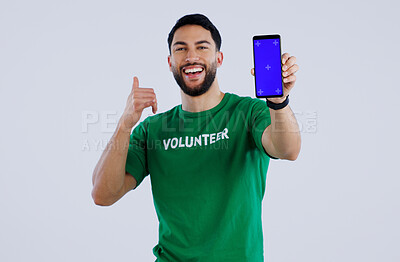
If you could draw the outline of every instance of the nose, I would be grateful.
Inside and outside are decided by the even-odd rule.
[[[199,61],[199,59],[198,55],[196,51],[192,49],[189,49],[187,53],[187,55],[185,61],[185,62],[190,63]]]

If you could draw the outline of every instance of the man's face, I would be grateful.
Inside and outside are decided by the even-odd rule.
[[[210,87],[214,82],[216,74],[216,70],[222,63],[223,57],[221,52],[217,52],[214,40],[213,40],[210,32],[202,27],[197,25],[185,25],[176,30],[171,45],[171,54],[168,58],[168,63],[176,81],[184,93],[191,96],[198,96],[207,92]]]

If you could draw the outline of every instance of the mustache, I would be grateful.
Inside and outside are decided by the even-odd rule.
[[[196,65],[204,67],[205,71],[207,68],[205,64],[197,63],[188,63],[180,67],[180,71],[182,71],[184,67],[191,66],[196,66]]]

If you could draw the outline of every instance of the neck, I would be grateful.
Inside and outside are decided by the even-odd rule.
[[[182,107],[183,111],[194,112],[199,112],[208,110],[216,106],[220,103],[224,96],[224,93],[220,91],[217,79],[216,77],[215,79],[209,90],[205,93],[199,96],[195,96],[195,97],[187,95],[181,91]]]

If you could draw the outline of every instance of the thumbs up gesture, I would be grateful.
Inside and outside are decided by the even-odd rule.
[[[151,106],[154,114],[157,112],[157,102],[156,95],[153,88],[143,88],[139,87],[139,79],[135,76],[133,80],[132,90],[128,97],[125,109],[120,119],[120,123],[124,129],[130,131],[133,127],[139,120],[141,116],[144,109]]]

